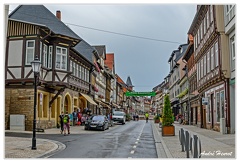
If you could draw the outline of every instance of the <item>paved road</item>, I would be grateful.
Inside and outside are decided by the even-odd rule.
[[[55,128],[50,129],[46,129],[44,133],[37,133],[37,150],[31,150],[32,132],[26,131],[13,131],[5,130],[5,158],[38,158],[55,157],[58,152],[62,152],[57,158],[63,158],[63,156],[68,158],[75,153],[80,154],[79,158],[88,158],[92,156],[99,158],[156,158],[156,153],[158,158],[186,158],[186,153],[182,152],[179,140],[179,131],[182,127],[185,131],[189,131],[191,135],[195,134],[201,139],[202,149],[202,154],[201,158],[236,158],[235,138],[235,134],[227,134],[223,135],[218,132],[199,128],[195,126],[181,125],[175,122],[175,136],[165,137],[161,137],[161,129],[158,124],[154,124],[151,120],[148,124],[143,121],[132,121],[124,125],[117,125],[103,132],[101,131],[85,131],[83,126],[77,126],[71,127],[71,134],[68,136],[64,136],[60,134],[59,129]],[[67,156],[64,156],[65,150],[69,150]],[[92,141],[88,142],[90,138]],[[87,152],[83,153],[85,149]],[[155,150],[154,143],[156,147]]]
[[[63,137],[65,140],[60,141],[66,145],[66,149],[51,156],[50,158],[157,158],[155,143],[152,130],[152,125],[143,121],[133,121],[124,125],[120,125],[112,130],[107,130],[103,132],[92,132],[92,134],[71,135]]]

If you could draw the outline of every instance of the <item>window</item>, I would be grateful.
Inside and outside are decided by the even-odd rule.
[[[211,70],[215,69],[214,68],[214,51],[212,46],[211,48]]]
[[[211,122],[211,104],[212,100],[211,102],[210,97],[208,97],[208,102],[209,100],[207,107],[208,105],[208,114],[207,112],[208,116],[208,122]]]
[[[78,64],[76,62],[76,65],[75,76],[78,77]]]
[[[40,61],[42,64],[41,60],[42,62],[42,42],[40,42]]]
[[[228,23],[235,15],[235,5],[226,5],[226,22]]]
[[[211,72],[210,71],[210,52],[208,50],[207,55],[207,73]]]
[[[231,69],[232,71],[235,70],[235,34],[234,36],[230,38],[230,42],[231,46],[230,44],[231,48],[230,46],[231,50],[230,48],[231,52]]]
[[[211,5],[210,8],[210,23],[213,22],[213,5]]]
[[[81,65],[78,65],[78,77],[81,78]]]
[[[203,38],[203,24],[201,22],[200,29],[201,41]]]
[[[89,71],[87,70],[86,74],[87,72],[87,82],[89,82]]]
[[[56,69],[67,70],[67,49],[65,48],[60,47],[56,47]]]
[[[70,70],[68,70],[72,72],[72,60],[70,60]]]
[[[206,20],[206,26],[208,30],[209,26],[209,11],[207,11],[207,13],[206,17],[207,15]]]
[[[81,79],[84,80],[84,67],[80,68],[82,69],[81,74]]]
[[[206,32],[206,17],[204,17],[203,24],[203,28],[204,26],[203,31],[204,36]]]
[[[85,67],[84,70],[84,81],[87,81],[87,71]]]
[[[206,65],[207,67],[206,60],[206,54],[204,57],[204,71],[203,76],[207,75],[206,74],[206,67],[207,69]]]
[[[71,63],[73,64],[72,71],[72,75],[76,76],[75,75],[76,67],[75,66],[75,62]]]
[[[198,28],[198,35],[197,44],[201,43],[200,42],[201,37],[200,39],[200,33]]]
[[[220,94],[220,101],[221,113],[221,117],[224,118],[225,118],[225,110],[224,112],[225,108],[224,110],[225,106],[225,104],[224,100],[225,102],[224,97],[224,91],[221,91]]]
[[[51,70],[52,66],[52,52],[53,46],[49,46],[49,50],[48,61],[48,68],[50,68]]]
[[[42,65],[45,67],[47,67],[47,51],[48,49],[46,44],[44,44],[43,47],[43,57],[42,55],[43,59]]]
[[[217,112],[216,116],[217,122],[220,122],[220,93],[218,93],[220,92],[216,93],[216,102]]]
[[[203,76],[203,57],[201,60],[201,79]]]
[[[218,50],[218,42],[216,42],[215,45],[215,66],[217,67],[219,63],[219,59]]]
[[[34,59],[35,49],[35,41],[33,40],[27,40],[26,45],[26,63],[25,61],[26,65],[31,65],[31,63]]]

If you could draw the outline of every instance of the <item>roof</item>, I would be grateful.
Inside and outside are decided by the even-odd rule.
[[[128,76],[126,83],[127,86],[132,87],[133,87],[130,76]]]
[[[74,49],[80,53],[82,55],[89,61],[92,63],[94,62],[94,56],[93,58],[94,54],[93,53],[95,49],[85,41],[83,40],[74,47],[72,48]]]
[[[14,11],[10,13],[9,18],[23,21],[30,22],[38,24],[41,24],[46,26],[56,34],[59,34],[82,40],[77,34],[76,34],[67,26],[61,21],[51,12],[44,6],[42,5],[19,5]]]
[[[29,22],[39,24],[41,24],[47,27],[53,32],[56,34],[64,35],[70,37],[75,38],[81,40],[81,42],[76,45],[76,46],[72,48],[75,50],[86,59],[91,63],[93,63],[93,51],[96,49],[90,45],[80,37],[76,34],[66,25],[44,6],[42,5],[19,5],[9,16],[9,18],[17,20]]]
[[[93,47],[96,49],[100,57],[104,57],[104,59],[107,59],[105,57],[107,57],[102,55],[106,54],[106,49],[105,45],[94,45]]]
[[[178,49],[179,49],[179,53],[177,55],[175,60],[176,62],[184,55],[187,48],[188,48],[188,44],[184,44],[180,45]],[[182,53],[180,49],[182,48],[182,50],[183,48]]]

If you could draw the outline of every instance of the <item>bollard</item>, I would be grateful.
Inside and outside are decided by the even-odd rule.
[[[198,154],[199,158],[201,158],[201,142],[199,138],[199,156]]]
[[[180,136],[180,141],[182,148],[182,152],[186,151],[184,150],[185,142],[185,137],[183,128],[181,128],[179,138]]]
[[[191,135],[190,140],[190,145],[189,149],[191,152],[191,158],[193,155],[193,150],[192,145],[193,147],[192,142],[193,144],[193,139]]]
[[[198,158],[198,139],[197,135],[193,135],[193,139],[194,143],[193,141],[194,146],[193,153],[193,158]]]
[[[190,142],[189,136],[189,132],[187,131],[185,131],[185,137],[186,135],[185,144],[185,149],[187,157],[188,159],[189,157],[189,140]]]

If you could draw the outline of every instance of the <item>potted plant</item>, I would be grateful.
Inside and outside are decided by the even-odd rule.
[[[171,106],[170,102],[169,95],[165,95],[164,100],[163,114],[162,117],[162,136],[174,136],[175,134],[175,128],[173,124],[174,120],[173,118]]]
[[[154,116],[154,121],[155,123],[159,123],[160,121],[160,116],[161,115],[157,114]]]

